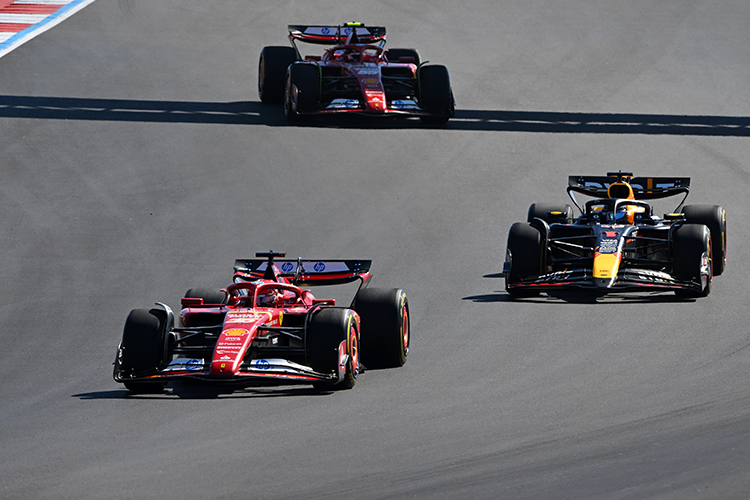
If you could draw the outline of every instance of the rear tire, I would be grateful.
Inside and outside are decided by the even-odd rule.
[[[571,206],[567,204],[560,205],[537,203],[535,203],[530,206],[527,217],[527,222],[531,222],[535,217],[543,220],[549,224],[554,223],[560,223],[567,224],[573,219],[573,210]]]
[[[263,47],[260,55],[258,69],[258,93],[262,102],[270,104],[282,104],[284,97],[286,72],[288,67],[297,60],[297,53],[293,47],[277,46]]]
[[[420,117],[423,123],[434,124],[445,124],[454,114],[454,102],[448,70],[445,66],[438,65],[419,66],[417,73],[417,78],[420,106],[426,111],[436,116],[424,116]]]
[[[139,377],[155,373],[164,361],[164,336],[167,332],[167,315],[165,311],[160,309],[133,309],[129,315],[125,324],[120,350],[116,364],[116,368],[123,378],[132,377]],[[165,384],[161,382],[152,382],[135,381],[131,382],[124,382],[125,387],[134,393],[157,393],[162,391]]]
[[[297,121],[301,118],[300,113],[310,113],[320,108],[320,72],[317,65],[309,63],[295,63],[289,66],[286,77],[286,84],[284,104],[284,109],[287,119],[291,121]]]
[[[682,212],[685,216],[687,224],[703,224],[707,226],[711,232],[713,259],[713,272],[714,276],[719,276],[724,272],[726,261],[726,237],[727,233],[726,224],[726,215],[725,211],[721,206],[715,205],[690,205],[683,207]]]
[[[702,224],[685,224],[675,230],[673,241],[673,274],[677,279],[685,281],[696,281],[701,284],[701,290],[675,290],[676,296],[691,298],[708,296],[711,291],[713,272],[712,273],[711,236],[709,228]]]
[[[358,291],[355,302],[355,309],[361,319],[362,362],[366,368],[390,368],[403,366],[408,355],[410,342],[410,326],[408,301],[405,292],[400,289],[369,288]]]
[[[385,57],[388,62],[394,63],[398,63],[401,57],[410,57],[414,59],[413,65],[414,64],[418,66],[421,64],[421,58],[419,53],[416,49],[406,48],[396,48],[392,49],[387,49],[385,53]]]
[[[189,289],[185,294],[184,298],[199,298],[203,299],[204,304],[225,304],[227,298],[225,292],[209,288],[198,287]]]
[[[541,270],[542,245],[540,232],[528,223],[514,223],[509,231],[506,250],[506,260],[511,263],[505,275],[506,291],[513,296],[520,297],[537,295],[540,293],[528,288],[516,289],[511,287],[519,283],[525,278],[539,275]]]
[[[310,364],[313,369],[320,373],[331,374],[339,372],[339,347],[342,342],[346,342],[346,353],[349,355],[343,380],[330,383],[326,382],[317,382],[313,384],[316,389],[332,390],[349,389],[354,387],[359,371],[359,332],[356,317],[350,309],[329,307],[320,310],[314,314],[307,330],[307,344]]]

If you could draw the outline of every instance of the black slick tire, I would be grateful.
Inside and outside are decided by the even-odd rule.
[[[573,210],[571,206],[567,204],[558,205],[539,203],[534,203],[529,208],[527,218],[527,222],[531,222],[535,217],[543,220],[549,224],[554,223],[569,223],[573,217]]]
[[[315,312],[311,319],[307,329],[307,344],[310,366],[317,372],[327,374],[338,373],[339,361],[339,346],[345,341],[348,359],[343,380],[331,382],[317,382],[313,384],[316,389],[331,390],[350,389],[355,385],[359,371],[359,346],[360,338],[356,317],[350,309],[342,308],[327,307]]]
[[[505,273],[506,291],[510,294],[517,297],[537,296],[539,292],[526,288],[518,289],[512,287],[526,278],[539,275],[541,270],[542,245],[540,232],[529,224],[519,222],[512,225],[508,235],[506,251],[506,260],[510,263],[508,271]]]
[[[185,294],[184,298],[202,298],[204,304],[224,304],[227,298],[225,292],[209,288],[198,287],[189,289]]]
[[[116,370],[119,370],[123,378],[132,377],[139,377],[155,373],[164,361],[164,336],[166,332],[167,313],[160,309],[135,309],[130,312],[125,324],[120,350],[116,364]],[[161,392],[165,386],[163,382],[125,381],[124,386],[132,392],[141,393],[154,393]]]
[[[362,362],[366,368],[391,368],[404,366],[409,350],[410,336],[409,304],[405,293],[402,289],[368,288],[358,291],[355,302],[355,309],[361,320]]]
[[[445,66],[439,65],[427,65],[425,66],[420,66],[417,71],[418,96],[420,105],[424,110],[432,114],[434,116],[421,116],[422,123],[433,124],[445,124],[454,114],[454,102],[448,70]]]
[[[287,71],[284,104],[285,115],[289,121],[297,121],[302,118],[299,114],[313,112],[319,108],[320,94],[320,70],[316,64],[298,62],[289,66]]]
[[[421,58],[419,53],[416,49],[408,48],[396,48],[392,49],[387,49],[385,53],[385,57],[388,62],[394,63],[398,63],[400,58],[404,57],[408,57],[413,58],[413,64],[419,66],[421,63]]]
[[[258,93],[261,101],[268,104],[282,104],[284,97],[286,72],[288,67],[297,60],[297,53],[293,47],[277,46],[263,47],[259,58],[258,73]]]
[[[673,274],[678,280],[695,282],[701,284],[701,290],[689,289],[675,290],[675,294],[680,297],[692,298],[708,296],[711,291],[713,273],[711,253],[712,243],[710,231],[706,225],[700,224],[684,224],[675,230],[672,244]]]
[[[715,205],[690,205],[683,207],[682,212],[685,216],[687,224],[703,224],[707,226],[711,232],[713,259],[713,272],[714,276],[719,276],[724,272],[726,261],[726,240],[727,234],[726,217],[726,213],[722,206]]]

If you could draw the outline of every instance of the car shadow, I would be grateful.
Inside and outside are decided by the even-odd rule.
[[[341,115],[323,117],[291,123],[284,117],[281,106],[264,104],[258,101],[218,102],[117,99],[0,95],[0,118],[14,118],[64,120],[148,122],[153,123],[184,123],[366,129],[407,129],[420,128],[465,131],[469,130],[507,132],[673,135],[724,136],[750,136],[750,117],[734,116],[680,115],[658,114],[566,112],[458,109],[454,118],[444,125],[424,125],[418,118]]]
[[[595,291],[580,289],[561,289],[542,292],[538,295],[526,297],[514,297],[504,290],[500,290],[494,293],[463,297],[463,300],[481,303],[513,302],[522,303],[557,304],[573,303],[571,304],[603,304],[607,303],[628,304],[661,303],[693,303],[697,299],[678,297],[671,292],[633,292],[629,293],[617,292],[604,294]],[[500,279],[504,277],[503,273],[484,274],[483,278],[490,279]]]
[[[140,399],[153,399],[157,400],[172,399],[189,399],[193,400],[204,399],[231,398],[267,398],[305,396],[326,396],[334,393],[336,391],[321,391],[308,386],[268,387],[248,387],[226,386],[204,383],[169,383],[162,393],[150,394],[135,394],[124,388],[116,390],[100,391],[75,394],[71,396],[83,400]]]

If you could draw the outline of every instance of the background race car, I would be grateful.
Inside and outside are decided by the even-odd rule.
[[[385,49],[386,27],[371,27],[356,22],[338,26],[288,26],[291,47],[279,46],[266,46],[260,54],[258,74],[258,90],[261,101],[267,103],[283,103],[286,117],[291,121],[322,114],[359,113],[378,116],[409,115],[418,116],[424,123],[445,124],[454,114],[455,105],[448,71],[446,66],[423,64],[416,49]],[[303,55],[297,45],[297,41],[314,44],[333,45],[321,55]]]
[[[565,287],[589,289],[601,293],[620,291],[672,291],[682,297],[701,297],[710,294],[713,277],[723,273],[726,260],[726,213],[719,205],[683,205],[689,191],[690,179],[682,177],[655,177],[633,178],[631,173],[618,172],[600,176],[570,176],[567,192],[582,215],[574,219],[571,205],[534,203],[530,206],[526,223],[514,223],[509,231],[503,272],[508,293],[515,296],[527,296]],[[679,206],[662,218],[654,215],[652,206],[646,200],[684,194]],[[580,206],[572,193],[580,193],[597,198]]]
[[[174,327],[175,315],[167,304],[157,303],[157,308],[132,310],[127,319],[115,360],[114,379],[135,392],[162,392],[167,381],[197,379],[243,385],[311,384],[318,389],[331,390],[352,388],[363,368],[386,368],[403,366],[409,351],[410,337],[409,306],[404,290],[398,289],[366,288],[371,278],[369,260],[273,260],[285,257],[283,253],[268,252],[255,254],[263,259],[236,260],[233,283],[222,290],[199,288],[189,289],[183,298],[178,327]],[[355,297],[349,306],[338,307],[335,299],[319,299],[301,285],[337,285],[360,282]]]

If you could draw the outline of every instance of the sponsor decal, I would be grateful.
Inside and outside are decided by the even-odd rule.
[[[609,238],[614,238],[617,236],[617,232],[615,231],[604,231],[604,235]]]
[[[237,313],[227,317],[224,323],[236,323],[253,322],[258,320],[267,318],[270,320],[271,316],[270,313]]]
[[[331,103],[326,109],[350,109],[359,108],[359,101],[352,99],[334,99]]]
[[[362,80],[362,81],[367,84],[372,84],[376,85],[380,82],[379,81],[378,79],[370,78],[366,78]]]
[[[602,239],[599,246],[599,252],[609,254],[617,252],[618,248],[618,239]]]
[[[393,100],[391,106],[395,109],[414,109],[418,108],[415,101],[409,100]]]
[[[284,272],[289,272],[293,270],[294,266],[291,262],[284,262],[281,266],[281,270]]]
[[[223,350],[221,352],[217,351],[217,354],[223,354],[226,352],[232,353],[233,352],[238,352],[242,346],[238,345],[225,344],[221,344],[217,346]]]
[[[329,28],[325,27],[321,29],[321,33],[324,35],[328,35],[331,32]]]
[[[243,338],[241,337],[225,337],[221,343],[220,341],[220,346],[227,348],[236,347],[236,344],[231,344],[234,342],[243,342]]]
[[[225,360],[230,360],[232,359],[229,355],[225,355],[221,357],[220,360],[227,361]]]
[[[376,75],[380,72],[378,68],[352,68],[352,72],[353,71],[360,75]]]
[[[253,360],[252,365],[256,368],[262,370],[269,370],[270,368],[270,364],[267,360],[263,359]]]
[[[243,335],[249,333],[247,330],[243,329],[230,329],[223,332],[227,335],[232,336],[238,336]]]
[[[185,367],[186,370],[196,370],[201,368],[203,363],[199,360],[195,359],[191,359],[186,362]]]
[[[326,267],[324,263],[322,262],[317,262],[314,266],[314,270],[317,272],[322,272],[324,271]]]

